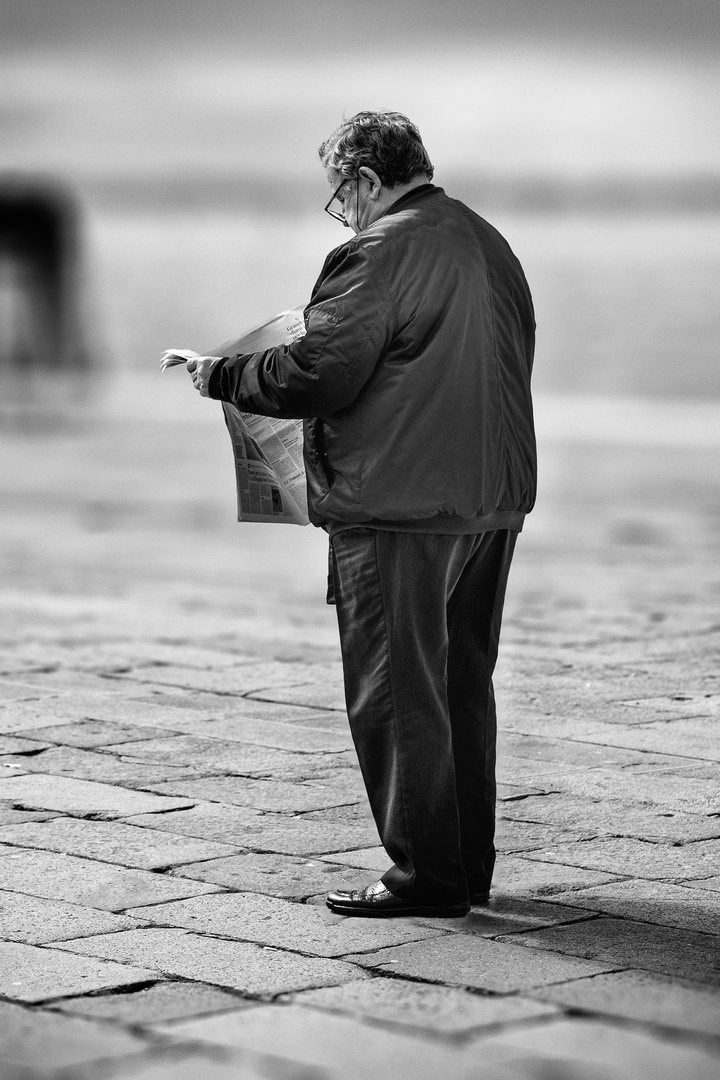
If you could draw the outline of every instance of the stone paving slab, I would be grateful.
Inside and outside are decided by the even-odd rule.
[[[634,877],[662,880],[689,880],[711,876],[720,864],[720,840],[705,840],[679,847],[666,844],[655,844],[627,838],[615,839],[602,838],[589,841],[558,844],[528,853],[526,857],[530,860],[605,871],[619,875],[627,874],[630,869]]]
[[[27,687],[34,688],[37,695],[75,693],[75,692],[92,694],[99,693],[105,694],[124,693],[123,687],[115,680],[102,675],[65,668],[57,668],[51,670],[26,672],[23,676],[23,682]]]
[[[502,732],[519,736],[535,736],[540,729],[545,737],[561,740],[583,741],[591,746],[618,745],[625,749],[642,749],[631,745],[616,744],[615,732],[624,731],[630,735],[634,727],[629,723],[621,724],[626,714],[622,713],[615,716],[613,724],[605,706],[599,702],[583,703],[580,698],[572,707],[562,708],[554,698],[551,687],[539,695],[539,700],[533,701],[514,687],[504,692],[499,687],[497,695],[498,714],[502,719]],[[620,706],[612,706],[617,713]]]
[[[720,875],[715,875],[712,877],[694,880],[693,885],[696,889],[709,890],[713,892],[720,892]]]
[[[157,687],[150,691],[133,687],[132,694],[120,702],[115,697],[108,707],[117,711],[112,718],[157,725],[164,728],[173,728],[187,734],[202,733],[216,724],[226,725],[232,733],[247,719],[258,719],[298,723],[310,722],[312,726],[317,726],[327,717],[327,713],[291,703],[277,703],[252,698],[223,695],[214,692]]]
[[[53,812],[33,811],[19,810],[14,808],[12,803],[8,801],[0,802],[0,826],[20,824],[27,822],[35,822],[48,820],[54,816]]]
[[[610,883],[596,888],[574,891],[571,895],[572,903],[578,907],[601,913],[662,925],[677,927],[709,934],[720,935],[720,896],[708,890],[687,885],[677,885],[665,882],[642,880],[626,880]]]
[[[131,909],[128,914],[156,925],[182,927],[198,932],[266,945],[319,956],[338,957],[353,952],[374,950],[411,941],[425,940],[446,933],[445,929],[423,925],[414,918],[360,920],[333,916],[329,910],[255,893],[244,892],[218,894],[188,900]]]
[[[533,992],[534,997],[584,1012],[639,1021],[661,1027],[673,1028],[720,1037],[720,988],[696,983],[674,977],[636,970],[627,970],[542,988]]]
[[[514,759],[511,754],[505,754],[498,764],[497,772],[498,792],[503,788],[516,788],[529,792],[557,792],[561,789],[560,782],[562,776],[576,773],[579,767],[571,764],[548,762],[536,762],[525,759]]]
[[[248,746],[256,746],[307,754],[339,752],[352,749],[352,741],[349,731],[333,731],[304,724],[246,717],[226,716],[204,724],[198,737],[216,739]],[[134,746],[133,750],[145,749],[152,754],[153,747],[149,739],[142,748]],[[118,753],[122,752],[122,740],[118,740],[118,745],[107,747]],[[159,750],[164,749],[159,741],[155,744]],[[193,735],[184,735],[185,740],[193,739]],[[167,733],[159,731],[159,738]],[[178,750],[185,744],[178,742]]]
[[[581,957],[615,968],[635,968],[720,986],[720,951],[714,936],[669,927],[605,917],[594,920],[539,930],[532,933],[497,940],[519,942],[533,950],[555,950],[565,956]]]
[[[22,737],[10,735],[0,735],[0,755],[21,755],[26,753],[33,754],[48,748],[52,744],[38,739],[37,741]]]
[[[157,650],[151,643],[128,640],[125,646],[125,654],[133,666],[155,666],[166,665],[205,669],[231,668],[244,664],[257,663],[257,653],[218,644],[214,647],[190,645],[183,642],[158,642]]]
[[[632,728],[617,727],[606,736],[610,745],[662,753],[671,745],[682,752],[677,755],[692,759],[699,759],[716,762],[720,761],[720,749],[717,742],[714,720],[704,717],[691,717],[670,721],[666,720],[649,722]],[[597,735],[605,733],[598,730]]]
[[[79,1076],[85,1067],[92,1068],[96,1076],[101,1068],[127,1060],[128,1068],[137,1068],[139,1055],[144,1054],[150,1045],[148,1039],[134,1033],[110,1030],[105,1026],[79,1018],[51,1015],[5,1002],[0,1002],[0,1074],[4,1080],[38,1080],[60,1070],[73,1070],[72,1076]]]
[[[720,814],[720,796],[718,792],[718,776],[688,784],[686,777],[663,771],[644,771],[637,776],[631,766],[620,770],[612,770],[603,768],[567,770],[558,776],[555,785],[556,790],[581,795],[585,798],[598,799],[612,798],[631,805],[637,803],[703,815]]]
[[[25,775],[31,772],[28,766],[24,763],[23,759],[14,760],[10,757],[0,762],[0,779],[7,777],[13,777]]]
[[[30,643],[26,642],[20,645],[16,642],[16,647],[12,654],[6,653],[0,661],[0,677],[13,679],[22,676],[23,673],[28,671],[47,670],[55,665],[41,658],[37,642]]]
[[[53,1003],[53,1010],[67,1014],[114,1021],[122,1024],[143,1025],[206,1015],[227,1010],[235,1010],[251,1003],[236,994],[210,985],[194,982],[160,981],[152,986],[107,994],[99,994],[69,998]]]
[[[253,1054],[207,1045],[203,1051],[194,1046],[185,1046],[181,1044],[172,1048],[153,1051],[144,1055],[141,1061],[132,1060],[120,1065],[114,1065],[112,1072],[113,1080],[217,1080],[317,1080],[309,1076],[306,1066],[265,1054]],[[97,1072],[77,1069],[71,1080],[97,1080]],[[8,1080],[27,1080],[23,1077],[12,1077]]]
[[[237,890],[263,894],[284,898],[303,898],[326,893],[337,885],[340,875],[352,874],[353,870],[316,858],[310,859],[272,853],[248,853],[183,866],[172,872],[174,876],[187,877]]]
[[[78,815],[105,816],[109,818],[141,814],[157,814],[193,805],[189,799],[132,791],[119,786],[65,777],[38,774],[0,780],[0,798],[29,809],[43,809]]]
[[[366,800],[358,800],[358,801],[340,806],[333,806],[326,809],[304,812],[300,815],[304,821],[333,823],[343,825],[354,825],[364,826],[372,830],[370,835],[379,840],[374,824],[370,808]]]
[[[492,895],[489,902],[473,906],[469,914],[463,919],[427,919],[419,917],[425,925],[440,926],[451,932],[488,937],[495,937],[550,926],[585,920],[593,917],[593,913],[575,902],[575,893],[568,896],[569,904],[549,903],[533,899],[496,895]]]
[[[618,767],[588,766],[535,762],[510,757],[511,762],[505,780],[519,785],[541,783],[544,789],[550,786],[550,781],[555,780],[555,788],[572,795],[578,788],[592,799],[607,798],[607,776],[618,777],[621,790],[614,798],[618,801],[625,801],[625,791],[631,782],[635,784],[632,798],[628,800],[631,805],[640,797],[642,802],[666,809],[668,805],[675,805],[669,791],[662,791],[662,781],[668,778],[677,791],[683,790],[673,782],[677,779],[720,780],[720,764],[689,758],[678,758],[649,754],[639,754],[637,762]],[[707,793],[700,790],[694,797],[695,805],[676,805],[675,808],[690,813],[705,813],[700,807],[700,801]],[[589,783],[583,788],[585,779]]]
[[[558,794],[560,790],[557,774],[553,776],[537,777],[532,784],[518,783],[512,783],[504,781],[497,783],[497,790],[496,795],[498,805],[501,809],[504,804],[519,801],[523,801],[529,797],[536,796],[544,796],[548,794]]]
[[[340,865],[358,869],[375,871],[379,874],[383,874],[391,867],[391,861],[383,847],[377,846],[365,848],[355,849],[325,854],[324,859],[328,862],[336,862]]]
[[[279,999],[299,1005],[348,1014],[352,1016],[399,1026],[447,1034],[467,1033],[472,1030],[534,1019],[555,1014],[557,1008],[548,1008],[539,1002],[516,996],[493,996],[481,995],[458,988],[406,981],[402,979],[377,977],[373,979],[347,983],[340,987],[306,991]]]
[[[0,891],[0,939],[35,944],[134,928],[138,927],[138,920],[124,916],[98,911],[93,908],[6,891]]]
[[[367,1080],[368,1076],[412,1078],[416,1080],[489,1080],[492,1074],[500,1080],[517,1080],[520,1074],[513,1072],[487,1072],[477,1058],[452,1044],[414,1038],[403,1032],[385,1030],[347,1016],[333,1015],[292,1004],[284,1005],[269,1005],[172,1026],[157,1025],[156,1030],[170,1036],[262,1053],[271,1048],[273,1054],[307,1066],[307,1078],[345,1078],[349,1080]]]
[[[0,732],[29,734],[34,730],[44,731],[47,727],[65,723],[81,723],[87,720],[145,727],[148,733],[145,737],[153,736],[158,729],[166,733],[208,734],[216,724],[227,721],[227,732],[234,732],[245,717],[289,722],[312,718],[315,724],[324,716],[306,707],[189,691],[145,692],[136,695],[136,688],[129,684],[123,690],[132,690],[132,694],[102,693],[49,694],[13,703],[4,709],[0,701]]]
[[[132,749],[137,743],[129,743],[121,757],[111,748],[103,748],[104,753],[67,746],[54,747],[24,760],[23,765],[28,772],[70,777],[74,779],[121,785],[132,789],[176,777],[193,777],[203,770],[188,763],[173,764],[169,761],[162,765],[151,765],[138,762],[134,759]]]
[[[555,1080],[616,1080],[717,1080],[720,1057],[701,1047],[690,1046],[685,1039],[674,1041],[665,1035],[660,1036],[609,1022],[578,1018],[562,1019],[543,1023],[533,1023],[478,1039],[474,1048],[490,1071],[501,1070],[503,1066],[515,1069],[527,1080],[540,1077]]]
[[[271,700],[275,698],[275,688],[292,687],[296,684],[306,684],[312,681],[312,676],[320,680],[323,686],[328,682],[338,684],[342,681],[341,663],[307,665],[303,663],[259,662],[255,662],[217,670],[206,670],[178,665],[138,669],[122,678],[136,682],[238,696],[258,695],[268,688],[272,688]],[[292,695],[283,699],[292,704],[296,703]],[[297,703],[306,703],[299,699]]]
[[[45,727],[47,723],[44,713],[40,714],[37,710],[40,706],[36,697],[27,702],[0,702],[0,730],[6,738],[10,738],[19,733],[25,738],[33,728]]]
[[[0,859],[15,857],[18,851],[18,848],[12,845],[0,844]]]
[[[357,759],[349,768],[345,766],[345,760],[340,766],[334,765],[320,778],[310,778],[307,782],[307,786],[314,788],[322,789],[323,796],[333,799],[333,805],[341,805],[345,803],[347,797],[351,796],[353,801],[361,801],[367,805],[367,797]]]
[[[540,729],[544,737],[577,741],[636,750],[645,750],[706,759],[708,755],[676,741],[671,735],[676,724],[700,725],[705,731],[712,718],[661,715],[651,709],[631,709],[624,705],[618,693],[613,701],[612,689],[599,682],[596,693],[591,693],[579,681],[573,689],[563,690],[558,688],[555,675],[539,680],[539,686],[534,686],[535,694],[521,693],[517,684],[500,689],[499,698],[503,728],[519,735],[536,735]],[[647,728],[662,727],[671,726],[662,746],[644,745],[643,733]],[[538,729],[538,717],[542,717],[542,728]]]
[[[547,897],[570,893],[574,890],[600,884],[617,879],[616,875],[569,865],[546,863],[538,860],[538,852],[534,851],[522,856],[509,855],[498,860],[493,877],[492,895],[503,896],[530,897]],[[573,903],[571,895],[563,895],[563,903]]]
[[[668,696],[655,696],[623,701],[624,705],[630,709],[644,709],[651,708],[655,714],[661,714],[669,719],[676,719],[682,717],[696,717],[700,716],[715,717],[720,717],[720,694],[707,693],[685,694],[676,694]]]
[[[64,817],[41,823],[28,823],[11,826],[0,826],[0,843],[65,853],[146,870],[170,867],[225,857],[236,853],[237,848],[221,843],[165,834],[154,828],[142,828],[116,821],[95,821]]]
[[[610,700],[622,699],[643,694],[647,672],[646,657],[639,658],[633,655],[634,647],[642,641],[647,644],[653,632],[646,627],[635,627],[636,632],[630,640],[626,637],[623,643],[628,649],[619,648],[618,634],[611,631],[606,637],[600,634],[585,638],[592,628],[580,619],[571,626],[585,640],[575,640],[570,648],[555,636],[559,628],[545,623],[542,636],[537,635],[534,642],[522,636],[523,616],[512,631],[506,635],[505,663],[509,658],[521,661],[522,674],[517,685],[530,694],[534,702],[540,702],[547,688],[557,687],[559,695],[576,694],[578,686],[586,691],[588,698],[594,700],[607,694]],[[501,679],[506,675],[504,662]]]
[[[686,764],[669,767],[657,770],[657,775],[681,779],[686,782],[702,781],[709,780],[716,784],[720,784],[720,763],[712,762],[705,762],[697,765],[690,759],[686,759]]]
[[[106,747],[106,751],[122,753],[126,763],[140,763],[138,771],[142,775],[142,764],[163,765],[166,773],[155,778],[157,782],[172,776],[172,770],[185,766],[196,774],[206,772],[265,775],[275,778],[282,776],[292,779],[305,779],[323,772],[331,762],[347,752],[342,750],[325,753],[301,753],[219,739],[184,735],[175,735],[166,738],[133,743],[126,746]]]
[[[245,716],[241,717],[229,716],[216,720],[204,733],[211,737],[303,753],[328,752],[351,750],[353,745],[347,722],[334,723],[332,728],[326,725],[314,726],[314,721],[323,719],[323,714],[312,713],[301,722],[297,719],[283,721]]]
[[[80,703],[73,709],[74,701],[66,695],[59,697],[48,697],[38,701],[37,695],[34,699],[13,704],[12,708],[4,707],[0,702],[0,732],[8,734],[18,733],[25,737],[29,736],[33,730],[43,730],[54,723],[67,720],[82,720],[84,711]]]
[[[130,957],[127,963],[118,963],[85,955],[75,955],[64,951],[64,945],[71,946],[73,942],[63,943],[63,949],[13,942],[0,942],[0,995],[5,998],[26,1002],[36,1002],[61,997],[143,983],[157,978],[157,972],[145,967],[130,966],[141,954]]]
[[[636,803],[630,806],[616,799],[596,800],[585,799],[580,795],[562,794],[529,799],[517,804],[504,804],[500,812],[504,820],[522,821],[566,829],[579,828],[595,836],[624,836],[648,841],[682,843],[720,837],[720,817],[710,817],[665,810],[659,807],[645,808]]]
[[[689,673],[684,663],[688,658],[701,659],[712,653],[717,636],[716,613],[711,596],[687,595],[668,605],[666,615],[676,621],[655,626],[640,609],[641,603],[652,594],[647,579],[633,597],[637,603],[621,606],[619,596],[613,596],[607,604],[598,603],[599,597],[593,597],[596,619],[590,623],[586,612],[579,608],[575,614],[554,606],[554,597],[544,597],[543,611],[528,619],[525,612],[520,613],[512,633],[512,645],[517,656],[527,652],[530,658],[549,672],[578,672],[581,686],[587,672],[610,672],[615,683],[629,682],[631,689],[624,697],[640,697],[645,693],[643,677],[657,668],[668,696],[696,693],[698,687],[705,688],[705,682],[699,677],[702,671]],[[634,552],[620,548],[618,563],[605,577],[606,584],[630,591],[635,576],[642,568],[651,573],[664,569],[670,575],[681,568],[670,566],[666,557],[640,567],[641,558],[650,554],[650,548],[641,546]],[[578,574],[584,555],[576,551],[577,557],[565,567]],[[605,549],[591,544],[592,554],[596,559]],[[689,552],[683,574],[694,563]],[[700,566],[709,553],[705,549],[698,560]],[[589,594],[593,591],[593,582],[585,582]],[[718,686],[710,677],[708,687]],[[596,581],[602,576],[596,567]]]
[[[139,696],[129,693],[130,687],[125,685],[126,693],[64,694],[45,698],[41,701],[23,702],[13,707],[12,714],[0,708],[0,731],[41,729],[63,723],[81,723],[86,720],[108,723],[130,724],[166,730],[174,721],[181,725],[187,714],[199,723],[207,722],[226,713],[230,699],[203,694],[202,703],[175,705],[176,696],[144,693]]]
[[[590,830],[572,829],[564,829],[557,826],[532,822],[520,821],[505,817],[506,803],[499,810],[496,824],[495,845],[497,851],[505,855],[541,850],[554,844],[566,842],[575,842],[593,837],[595,833]]]
[[[675,693],[657,694],[664,681],[657,675],[643,678],[641,673],[635,669],[631,685],[629,679],[618,678],[619,668],[602,667],[576,671],[562,679],[555,674],[537,680],[534,689],[539,692],[537,701],[551,701],[558,712],[570,713],[581,705],[580,686],[585,704],[585,715],[593,716],[608,724],[641,725],[658,720],[674,721],[686,717],[717,715],[717,706],[712,703],[709,708],[705,695],[679,695]],[[641,692],[644,688],[648,696],[630,698],[629,694]],[[666,682],[668,689],[673,685]]]
[[[18,853],[2,859],[2,889],[48,899],[59,899],[72,903],[108,911],[122,911],[126,908],[217,891],[217,887],[213,885],[90,860],[53,852],[15,849]]]
[[[180,929],[150,928],[90,937],[63,943],[58,947],[85,956],[93,956],[129,964],[138,956],[163,974],[231,988],[252,996],[273,995],[311,987],[337,985],[358,977],[358,969],[354,965],[338,960],[312,956],[302,956],[272,948],[264,948],[255,944],[203,936]]]
[[[302,709],[292,722],[298,725],[311,727],[346,734],[349,729],[349,721],[345,711],[326,709],[319,712],[310,707],[302,707]],[[280,708],[287,707],[275,702],[275,707]]]
[[[70,667],[79,670],[131,669],[136,666],[155,666],[167,664],[204,668],[232,667],[245,662],[255,662],[257,657],[251,654],[215,648],[192,647],[181,643],[150,642],[128,637],[123,640],[99,641],[84,644],[76,643],[69,645],[54,641],[50,644],[33,640],[25,641],[18,649],[16,658],[26,663],[45,667],[49,665]]]
[[[561,739],[535,734],[522,734],[506,731],[501,727],[498,733],[498,767],[501,768],[501,758],[517,763],[526,761],[532,764],[557,766],[561,765],[579,767],[583,769],[633,766],[640,768],[671,767],[678,764],[686,764],[688,759],[670,754],[667,747],[665,753],[654,753],[641,750],[577,741],[571,738]]]
[[[207,703],[201,708],[193,704],[170,706],[152,705],[146,709],[147,720],[135,720],[137,727],[145,722],[150,734],[160,729],[167,735],[173,734],[204,738],[213,738],[250,745],[265,745],[270,749],[279,749],[273,744],[281,739],[286,742],[293,738],[283,729],[273,741],[272,735],[266,733],[265,738],[253,737],[253,731],[249,729],[247,738],[243,738],[245,723],[269,723],[300,728],[309,727],[315,731],[329,731],[330,735],[342,734],[341,729],[327,727],[325,717],[332,715],[290,705],[279,705],[242,698],[235,698],[218,696],[214,706],[207,700],[211,695],[201,695],[201,700]]]
[[[643,752],[643,759],[627,767],[624,771],[636,776],[646,773],[652,777],[664,776],[690,778],[716,779],[720,778],[720,763],[691,757],[675,755],[662,755]]]
[[[671,635],[664,640],[677,647],[677,651],[665,650],[664,655],[656,656],[653,649],[648,651],[643,660],[642,668],[645,679],[639,682],[640,692],[649,696],[657,694],[660,689],[669,696],[685,695],[690,697],[707,692],[718,693],[717,669],[713,667],[712,656],[716,654],[717,633],[716,616],[712,609],[716,599],[710,595],[706,597],[709,608],[698,598],[697,606],[680,604],[678,613],[685,623],[684,632]],[[692,668],[688,669],[685,642],[690,651],[693,662]]]
[[[622,704],[601,693],[591,694],[581,685],[564,690],[557,685],[556,678],[552,676],[538,681],[536,700],[519,694],[517,685],[499,697],[503,727],[507,731],[519,734],[535,734],[538,730],[538,719],[542,717],[542,728],[544,735],[558,739],[567,737],[597,743],[608,742],[611,746],[613,730],[625,728],[631,730],[637,725],[652,722],[654,714],[629,713]],[[603,737],[597,738],[598,732],[604,732]]]
[[[167,733],[163,728],[86,718],[69,724],[53,724],[43,728],[36,728],[28,733],[28,740],[49,740],[42,745],[46,747],[52,744],[69,746],[85,749],[139,741],[154,737],[166,737]]]
[[[321,782],[301,783],[234,776],[219,776],[190,780],[176,780],[147,786],[159,794],[181,795],[191,799],[250,807],[258,810],[300,813],[339,805],[338,801],[351,804],[358,796],[355,784],[352,791],[347,791],[347,785],[338,785],[344,789],[341,794],[337,787],[325,786]]]
[[[372,840],[374,829],[369,825],[338,825],[306,821],[301,817],[277,814],[259,814],[249,808],[212,803],[203,803],[186,810],[149,816],[143,815],[127,818],[129,823],[148,826],[159,830],[224,842],[250,850],[300,855],[320,855],[348,847],[348,843]]]
[[[312,683],[308,681],[301,684],[287,687],[273,685],[262,692],[253,692],[249,696],[256,700],[263,700],[277,703],[302,704],[309,708],[329,709],[344,713],[346,708],[345,698],[340,677],[332,684],[322,682]]]
[[[36,701],[51,693],[50,689],[46,690],[38,687],[30,682],[15,680],[4,678],[0,684],[0,698],[6,705],[24,701]],[[8,730],[0,724],[0,730]],[[10,711],[6,709],[2,712]]]
[[[519,938],[497,940],[453,934],[442,937],[363,954],[347,955],[347,960],[386,974],[503,994],[529,990],[539,986],[567,981],[608,971],[621,966],[616,962],[606,962],[565,955],[552,951],[552,945],[542,951],[540,942],[535,950],[516,943]]]

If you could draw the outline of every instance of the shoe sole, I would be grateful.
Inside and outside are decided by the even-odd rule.
[[[465,917],[470,912],[470,905],[437,906],[427,905],[418,905],[414,907],[382,909],[375,907],[363,907],[359,905],[345,906],[326,902],[328,907],[332,912],[352,917],[388,918],[408,916],[455,918]]]

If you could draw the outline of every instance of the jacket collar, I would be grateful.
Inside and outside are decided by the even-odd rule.
[[[429,197],[434,195],[443,193],[443,189],[430,183],[426,183],[410,190],[400,197],[388,207],[383,216],[397,212],[416,202],[423,201]]]

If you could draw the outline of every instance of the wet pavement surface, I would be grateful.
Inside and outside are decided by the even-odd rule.
[[[462,919],[347,920],[326,910],[323,895],[335,885],[373,881],[389,864],[367,810],[347,727],[334,615],[324,604],[325,542],[312,528],[235,525],[229,445],[215,404],[183,398],[177,384],[140,382],[140,393],[124,383],[61,423],[51,411],[16,417],[0,435],[3,580],[0,675],[0,1077],[142,1080],[425,1078],[516,1080],[715,1080],[720,1074],[720,715],[718,530],[720,482],[716,439],[701,408],[644,410],[642,436],[629,425],[607,432],[600,403],[583,431],[556,402],[539,402],[542,488],[512,570],[496,685],[500,714],[498,861],[491,901]]]

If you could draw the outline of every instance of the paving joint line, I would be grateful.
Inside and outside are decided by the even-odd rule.
[[[166,683],[158,684],[152,680],[135,679],[130,676],[119,677],[112,675],[105,675],[101,677],[120,682],[135,682],[141,685],[159,685],[192,692],[212,695],[221,698],[237,698],[260,701],[264,703],[283,705],[290,705],[297,708],[305,708],[312,712],[344,712],[344,709],[336,709],[325,705],[297,702],[277,701],[271,698],[262,698],[257,695],[273,689],[280,690],[289,687],[315,685],[311,683],[298,683],[284,684],[273,687],[262,687],[246,691],[239,692],[204,689],[200,690],[195,686],[178,683]],[[42,700],[41,698],[23,699],[26,700]],[[285,722],[281,719],[274,722]]]

